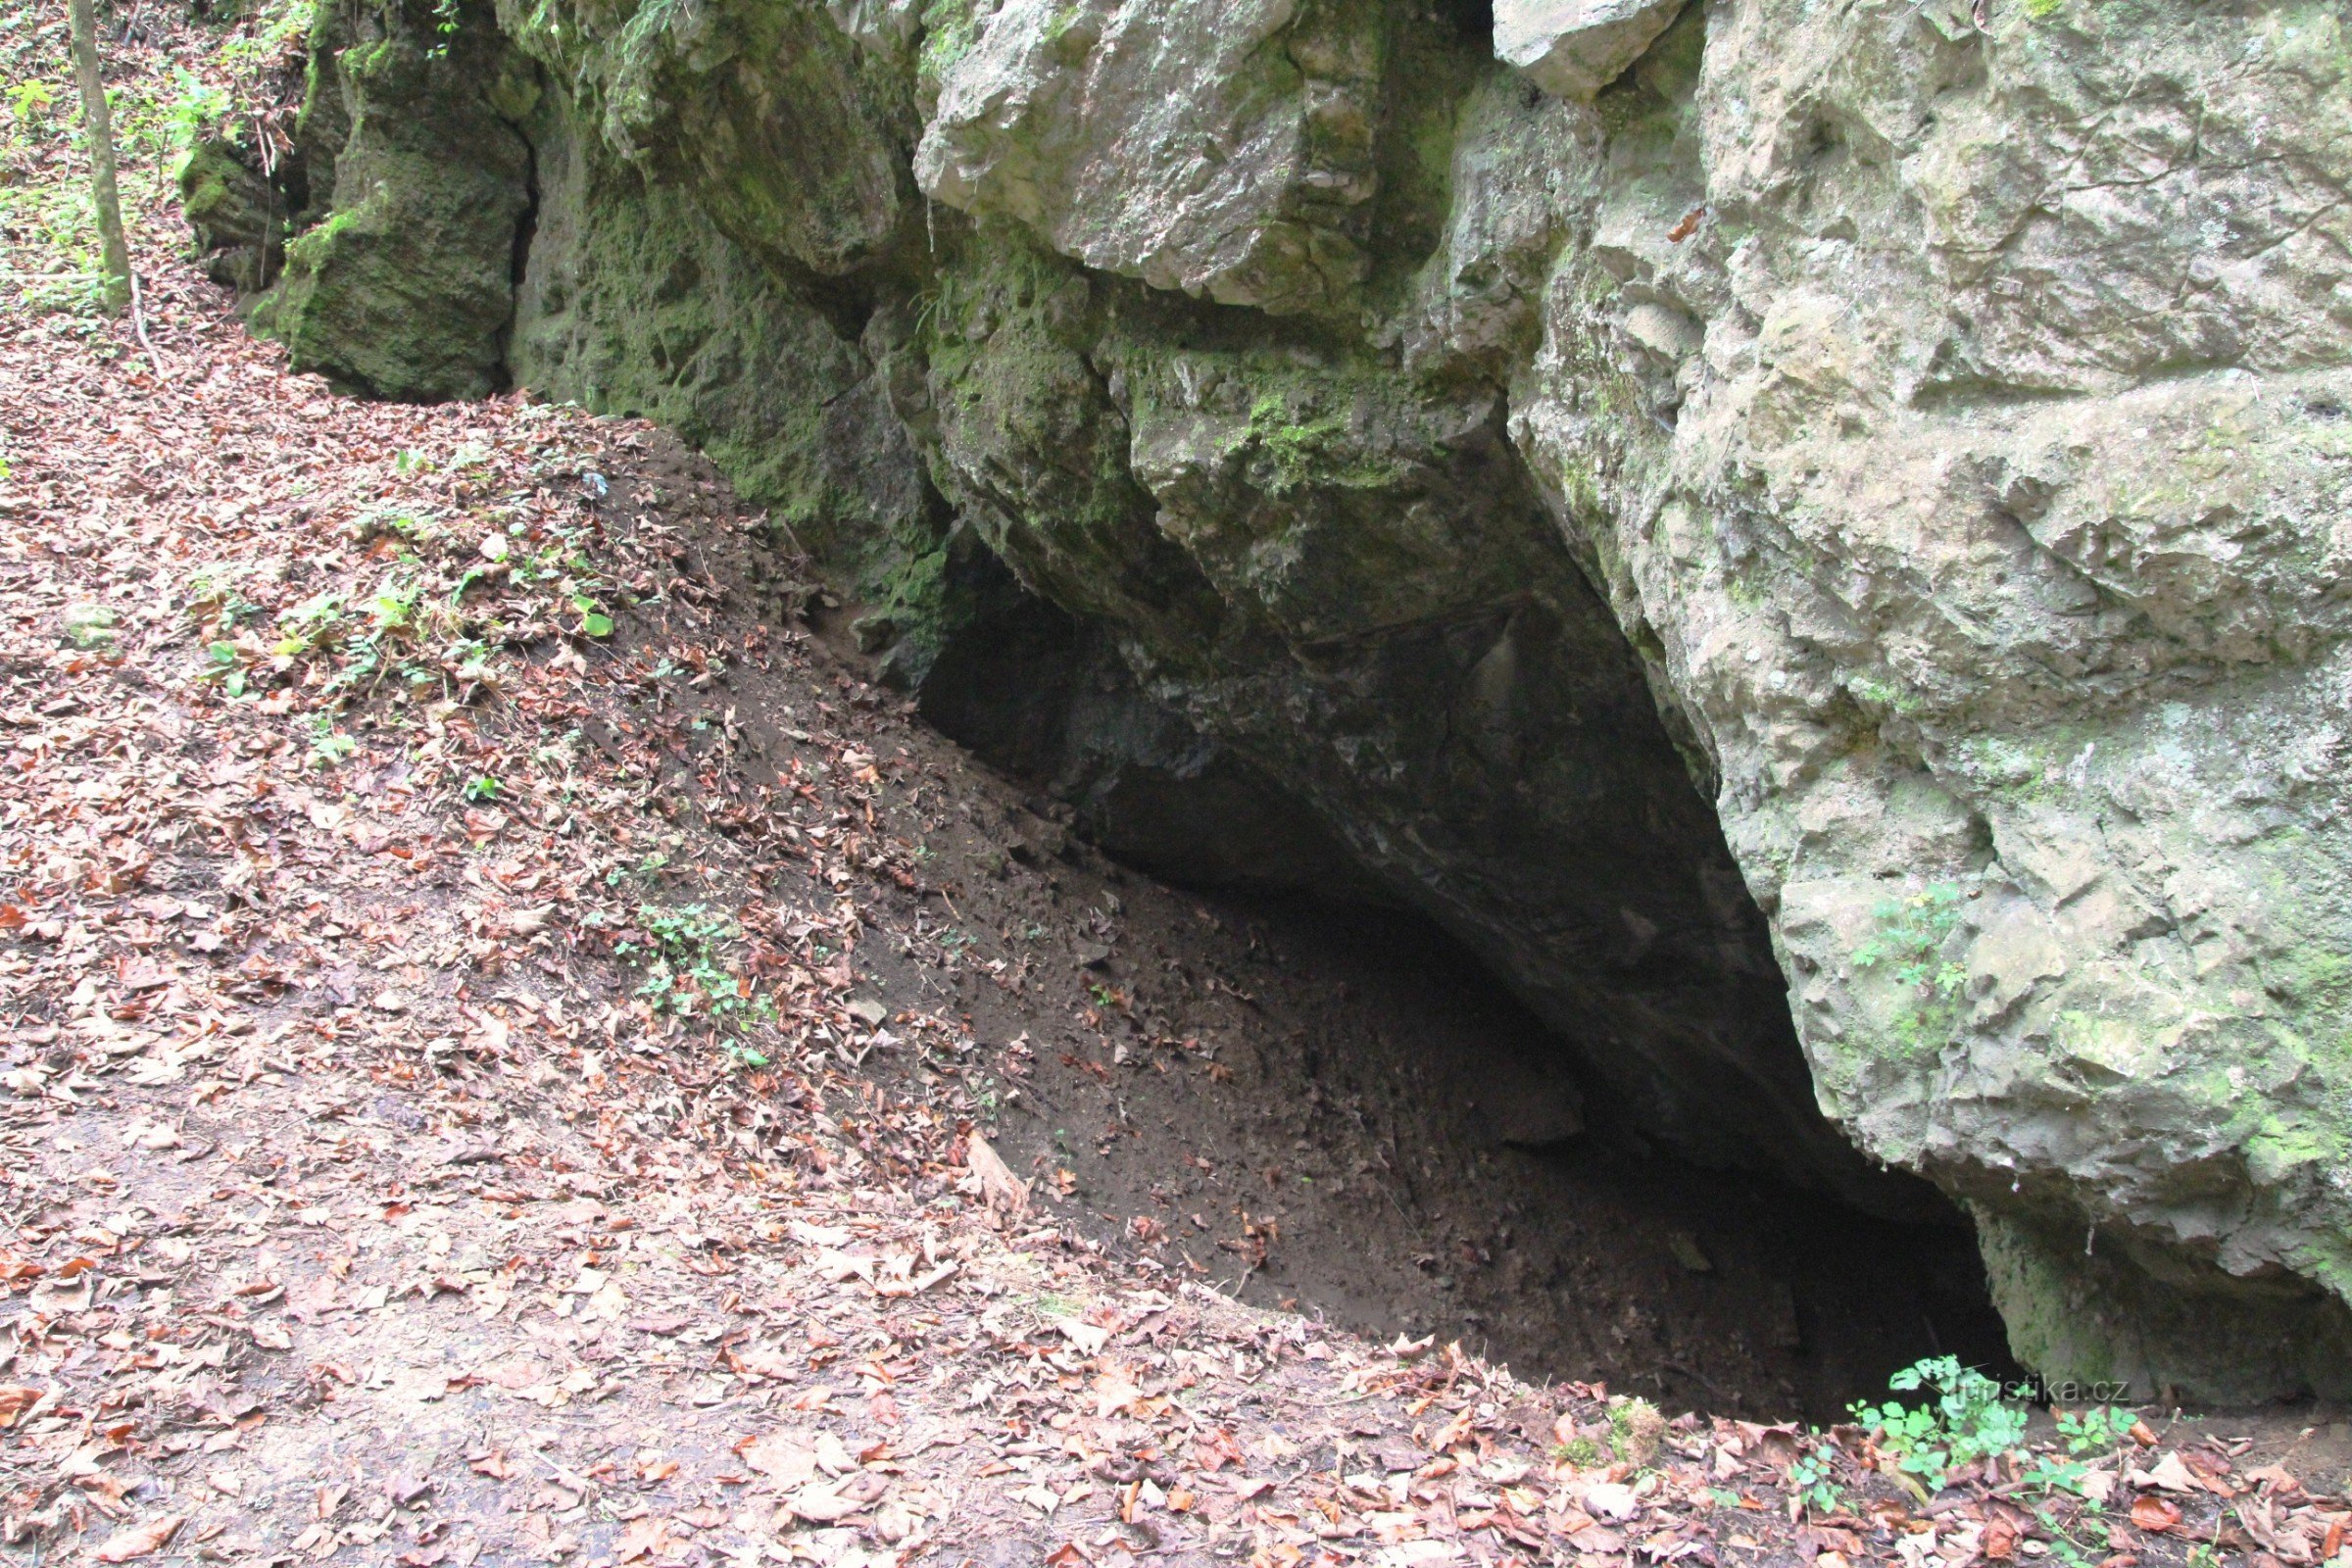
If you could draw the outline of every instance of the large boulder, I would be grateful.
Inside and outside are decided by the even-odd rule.
[[[965,24],[977,32],[946,66],[914,166],[926,194],[956,209],[1020,220],[1068,257],[1161,287],[1284,314],[1347,305],[1367,271],[1363,218],[1377,185],[1375,157],[1386,40],[1381,7],[1357,8],[1328,0],[1008,0],[991,16]]]
[[[2339,16],[2325,6],[1860,5],[1830,14],[1785,0],[1741,0],[1708,10],[1702,63],[1670,121],[1617,132],[1587,243],[1562,254],[1539,353],[1514,401],[1514,431],[1630,632],[1657,647],[1661,688],[1708,749],[1725,832],[1774,931],[1822,1104],[1872,1154],[1925,1172],[1977,1206],[2018,1351],[2046,1373],[2228,1396],[2352,1387],[2343,1298],[2352,1287],[2352,990],[2342,980],[2352,924],[2341,739],[2346,720],[2347,407],[2352,407],[2352,220],[2332,196],[2352,170],[2352,65]]]
[[[531,148],[520,127],[537,107],[536,72],[488,24],[486,14],[468,8],[454,24],[428,6],[417,5],[375,15],[366,35],[334,50],[333,68],[317,77],[342,100],[343,138],[331,162],[331,213],[286,244],[284,279],[253,315],[257,326],[287,343],[292,365],[357,391],[391,398],[429,401],[484,396],[507,385],[506,353],[514,313],[518,235],[531,206]]]

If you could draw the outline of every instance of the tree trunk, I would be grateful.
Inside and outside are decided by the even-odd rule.
[[[69,0],[72,41],[91,157],[94,202],[100,233],[105,283],[104,301],[109,314],[120,316],[130,303],[131,283],[128,253],[117,182],[115,149],[97,41],[92,0]]]

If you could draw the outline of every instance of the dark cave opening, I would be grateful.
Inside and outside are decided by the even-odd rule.
[[[1012,1118],[1006,1133],[1027,1153],[1069,1163],[1087,1207],[1107,1214],[1165,1211],[1173,1170],[1200,1203],[1277,1219],[1282,1244],[1227,1281],[1258,1304],[1293,1307],[1376,1336],[1433,1333],[1490,1352],[1524,1376],[1602,1382],[1671,1406],[1769,1418],[1843,1419],[1848,1402],[1884,1394],[1888,1374],[1926,1355],[1953,1354],[2006,1378],[2015,1374],[1968,1219],[1923,1182],[1888,1176],[1900,1200],[1874,1211],[1729,1158],[1713,1169],[1646,1134],[1642,1112],[1590,1068],[1595,1040],[1573,1041],[1531,1009],[1480,956],[1357,869],[1333,833],[1265,777],[1144,697],[1103,635],[998,582],[983,563],[971,591],[1002,594],[912,681],[929,722],[1027,791],[1031,809],[1066,823],[1119,863],[1159,879],[1247,938],[1251,1004],[1225,1098],[1173,1091],[1133,1107],[1148,1141],[1100,1160],[1062,1136],[1083,1110],[1041,1095]],[[1146,952],[1099,961],[1102,982],[1148,998],[1165,974],[1217,961],[1181,919],[1151,930],[1130,896],[1124,923]],[[1192,1179],[1186,1162],[1280,1173],[1241,1193]]]
[[[1362,1330],[1461,1337],[1530,1376],[1599,1381],[1678,1409],[1837,1421],[1852,1400],[1884,1395],[1889,1374],[1925,1356],[1952,1354],[2007,1380],[2018,1378],[1966,1216],[1923,1186],[1922,1219],[1904,1222],[1866,1213],[1827,1194],[1745,1169],[1706,1169],[1657,1147],[1602,1083],[1578,1075],[1571,1046],[1515,999],[1472,954],[1413,911],[1251,893],[1220,901],[1263,936],[1270,966],[1308,991],[1310,1016],[1260,1062],[1258,1091],[1273,1101],[1324,1106],[1298,1124],[1393,1152],[1380,1186],[1323,1207],[1267,1272],[1264,1299],[1295,1298]],[[1378,1256],[1402,1252],[1434,1290],[1365,1297]],[[1582,1096],[1581,1131],[1549,1138],[1562,1077]]]
[[[1435,9],[1440,19],[1456,28],[1462,35],[1484,46],[1491,40],[1494,27],[1494,0],[1438,0]]]

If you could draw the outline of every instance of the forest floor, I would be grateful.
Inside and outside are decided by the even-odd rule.
[[[161,179],[174,110],[215,67],[219,36],[156,19],[109,34],[124,101],[144,334],[87,309],[60,22],[21,9],[0,19],[12,137],[0,198],[12,290],[0,333],[0,1550],[18,1560],[907,1564],[1859,1564],[2324,1562],[2343,1547],[2352,1430],[2315,1411],[2146,1421],[2066,1461],[2045,1416],[2016,1450],[1921,1487],[1886,1437],[1787,1419],[1838,1406],[1968,1314],[1946,1248],[1612,1144],[1538,1158],[1482,1132],[1475,1062],[1527,1021],[1407,922],[1250,905],[1154,886],[1073,842],[1053,806],[969,762],[809,628],[811,588],[707,465],[653,427],[513,399],[438,409],[365,405],[292,373],[190,266]]]

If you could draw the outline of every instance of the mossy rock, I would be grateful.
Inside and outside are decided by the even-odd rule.
[[[282,201],[266,176],[250,163],[243,150],[216,136],[197,143],[182,166],[178,179],[183,214],[192,230],[207,275],[247,295],[267,285],[283,254],[280,239],[286,217]]]
[[[441,33],[433,23],[394,15],[385,33],[343,50],[335,69],[353,106],[349,134],[334,164],[334,212],[286,247],[286,275],[276,295],[255,314],[256,326],[284,340],[296,369],[320,372],[340,386],[381,397],[424,401],[480,397],[503,388],[514,299],[518,231],[531,206],[531,151],[517,123],[532,108],[536,75],[481,19],[463,20],[456,34]]]

